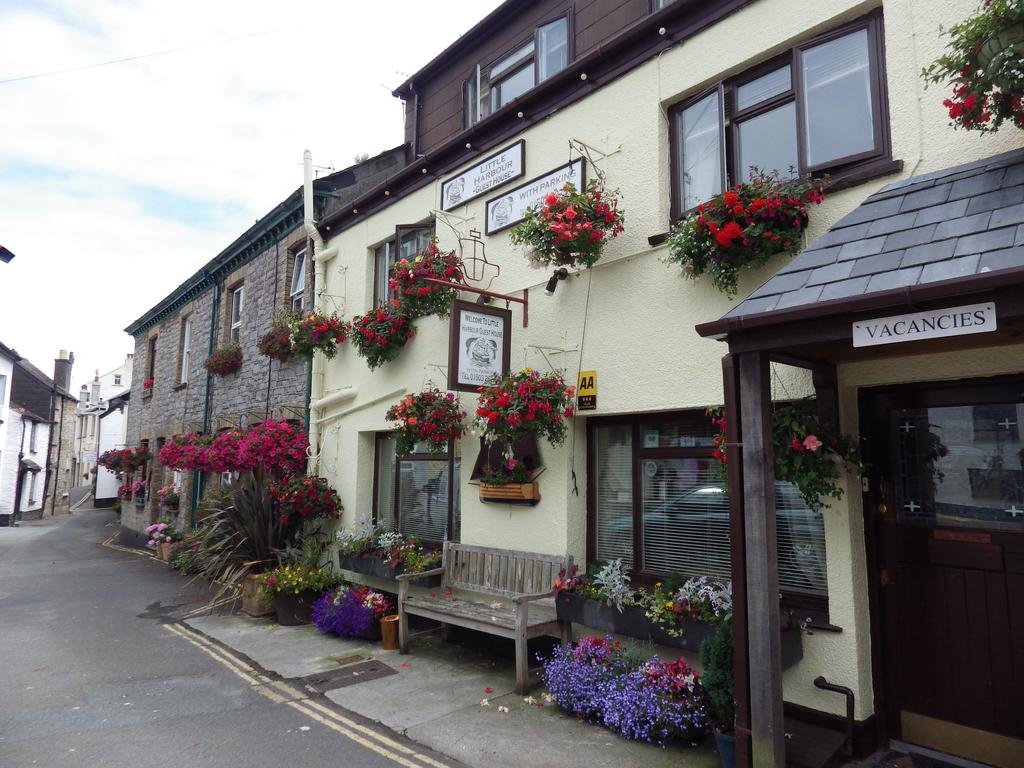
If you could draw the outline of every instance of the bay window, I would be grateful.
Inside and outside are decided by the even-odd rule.
[[[779,57],[714,86],[670,109],[673,174],[673,219],[732,185],[749,180],[753,169],[786,177],[830,172],[835,178],[868,162],[888,159],[890,150],[885,111],[881,16],[877,13],[798,46]]]
[[[640,578],[658,579],[674,574],[731,579],[731,558],[729,504],[723,466],[712,455],[715,428],[702,410],[680,413],[591,419],[588,424],[589,497],[588,560],[601,563],[618,558]],[[823,515],[808,508],[794,485],[779,480],[776,485],[777,544],[780,586],[789,593],[820,599],[827,596]]]
[[[374,503],[374,524],[433,544],[448,540],[459,541],[461,529],[461,520],[459,496],[460,478],[460,459],[457,442],[450,445],[447,453],[437,454],[415,452],[406,456],[396,456],[396,439],[389,433],[378,433],[375,444]]]

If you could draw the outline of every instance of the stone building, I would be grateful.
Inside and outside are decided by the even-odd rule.
[[[161,517],[155,490],[172,483],[179,488],[178,526],[188,528],[208,479],[160,468],[155,456],[166,440],[179,435],[243,428],[269,418],[305,421],[308,396],[308,366],[295,359],[281,363],[259,354],[257,340],[268,331],[276,311],[311,306],[312,265],[303,224],[302,190],[297,189],[197,272],[125,329],[136,340],[128,408],[127,445],[147,444],[155,457],[143,471],[148,493],[122,506],[122,531],[125,541],[138,541],[147,525]],[[405,166],[407,148],[403,145],[316,181],[316,206],[321,215],[337,209]],[[232,340],[241,346],[243,362],[237,373],[225,376],[209,375],[202,364],[217,348]]]

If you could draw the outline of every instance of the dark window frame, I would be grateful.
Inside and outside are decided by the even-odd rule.
[[[372,306],[376,307],[388,302],[394,296],[387,284],[392,266],[399,260],[401,251],[401,241],[404,234],[421,230],[431,230],[431,239],[436,236],[436,222],[431,218],[429,221],[415,224],[404,224],[396,225],[393,237],[374,246],[371,251],[371,257],[373,261],[372,298]],[[386,273],[383,277],[384,296],[378,296],[378,288],[381,278],[378,251],[382,248],[388,248]]]
[[[587,568],[604,563],[597,557],[597,471],[596,430],[601,427],[630,425],[632,429],[632,503],[633,511],[632,541],[633,563],[624,563],[629,569],[634,585],[649,587],[656,582],[663,581],[668,574],[647,572],[642,569],[643,559],[642,526],[643,513],[642,502],[642,462],[646,459],[669,458],[712,458],[713,446],[654,448],[643,448],[642,425],[654,422],[666,424],[683,423],[698,413],[698,408],[663,412],[637,413],[587,418],[586,546]],[[829,624],[829,594],[821,595],[783,588],[781,605],[784,609],[791,610],[802,620],[809,618],[813,626],[824,629],[836,629]]]
[[[155,375],[157,346],[158,334],[155,334],[147,339],[147,353],[146,370],[147,374],[145,378],[155,382]]]
[[[460,489],[455,487],[454,476],[456,454],[454,441],[449,441],[447,453],[417,453],[405,455],[394,455],[394,476],[392,492],[392,507],[390,515],[391,529],[402,534],[400,526],[400,516],[398,506],[400,495],[400,484],[401,480],[400,463],[406,461],[448,461],[448,495],[447,528],[450,534],[454,527],[454,507],[455,495]],[[372,522],[375,527],[381,520],[381,511],[379,507],[379,497],[381,452],[380,443],[393,433],[386,431],[374,433],[374,459],[372,501]],[[421,543],[428,548],[441,548],[444,541],[427,539],[421,539]]]
[[[883,13],[879,9],[829,31],[792,46],[789,50],[745,70],[737,75],[723,79],[680,101],[668,108],[671,173],[671,200],[670,213],[672,221],[680,220],[689,209],[683,207],[680,184],[682,149],[679,138],[679,122],[683,112],[715,91],[719,90],[723,165],[721,184],[723,191],[741,181],[737,176],[738,128],[742,123],[791,102],[795,103],[798,170],[800,176],[819,176],[827,172],[831,175],[833,186],[847,178],[855,180],[867,169],[884,162],[891,162],[892,145],[891,141],[885,57]],[[807,164],[807,140],[805,126],[806,104],[803,96],[802,57],[807,50],[860,31],[867,31],[868,57],[871,71],[872,126],[876,145],[871,149],[812,166]],[[738,112],[737,108],[737,88],[786,65],[790,66],[791,82],[789,90]]]
[[[493,108],[493,90],[494,86],[519,73],[527,67],[533,65],[533,85],[527,91],[534,89],[541,83],[538,54],[540,42],[540,29],[564,19],[566,23],[566,66],[560,72],[570,67],[576,58],[575,41],[574,7],[570,6],[560,13],[544,19],[534,25],[532,36],[524,36],[500,54],[487,61],[474,66],[467,77],[463,80],[462,93],[463,128],[468,128],[505,108],[517,100],[518,96],[498,108]],[[509,70],[501,75],[497,80],[491,81],[489,72],[495,65],[511,56],[532,41],[534,47],[531,56],[523,58],[521,65]],[[475,94],[476,104],[474,111],[475,117],[470,112],[467,96],[471,91]],[[486,100],[477,88],[477,73],[478,69],[481,75],[479,82],[481,89],[486,87]],[[487,107],[486,114],[480,109],[485,100]],[[549,75],[547,81],[557,76],[557,72]]]

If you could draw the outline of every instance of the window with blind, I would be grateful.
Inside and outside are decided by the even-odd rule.
[[[720,464],[711,456],[714,427],[702,412],[592,421],[590,432],[591,509],[590,513],[591,559],[602,562],[619,558],[636,573],[659,577],[675,574],[731,578],[728,494]],[[780,586],[787,591],[827,597],[823,516],[807,507],[797,489],[791,483],[776,482],[777,538]]]
[[[409,456],[396,456],[396,440],[390,433],[379,433],[376,442],[374,516],[376,525],[429,542],[458,541],[461,533],[461,519],[459,498],[460,462],[456,444],[445,454],[415,453]]]

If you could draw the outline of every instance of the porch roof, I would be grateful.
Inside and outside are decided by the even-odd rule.
[[[1024,282],[1024,148],[890,184],[873,194],[722,318],[696,327],[700,335],[720,337],[744,329],[906,303],[915,293],[932,297],[959,295]]]

